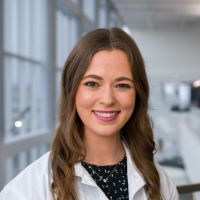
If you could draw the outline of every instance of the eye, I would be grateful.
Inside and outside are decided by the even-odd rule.
[[[124,89],[128,89],[132,87],[128,84],[122,83],[118,84],[117,83],[116,88]]]
[[[89,81],[83,84],[86,86],[91,87],[92,87],[92,88],[100,86],[95,82],[93,81]]]

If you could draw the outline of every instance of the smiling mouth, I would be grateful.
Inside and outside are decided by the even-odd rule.
[[[121,111],[93,111],[93,112],[97,119],[98,117],[98,119],[106,122],[110,122],[114,120],[115,120],[120,112]]]

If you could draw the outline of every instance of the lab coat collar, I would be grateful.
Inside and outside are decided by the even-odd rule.
[[[81,162],[79,162],[75,164],[74,168],[75,172],[75,176],[82,179],[82,183],[92,186],[96,186],[97,188],[97,185],[95,181],[93,179],[89,174],[86,169],[82,166]]]
[[[137,191],[144,187],[145,183],[146,184],[141,174],[135,165],[131,157],[130,152],[126,144],[124,143],[123,143],[125,150],[127,158],[127,169],[128,185],[129,195],[129,199],[133,199],[133,198]],[[74,168],[75,172],[75,176],[82,179],[82,183],[92,186],[98,187],[94,180],[92,178],[87,171],[82,165],[80,161],[79,163],[75,164]]]
[[[127,158],[127,172],[128,182],[129,198],[130,199],[132,200],[134,196],[137,192],[138,191],[143,188],[146,183],[143,178],[143,177],[137,168],[131,157],[130,151],[125,143],[123,143],[125,150]]]

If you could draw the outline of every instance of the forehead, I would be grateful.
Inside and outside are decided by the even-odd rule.
[[[131,77],[132,77],[131,68],[131,66],[127,55],[124,51],[115,49],[113,50],[102,50],[96,53],[93,57],[86,71],[85,75],[87,75],[91,73],[102,75],[125,75]]]

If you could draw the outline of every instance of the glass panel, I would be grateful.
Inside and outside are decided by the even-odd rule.
[[[117,17],[116,11],[115,13],[112,9],[110,12],[109,23],[109,27],[117,27],[118,26]]]
[[[18,15],[18,1],[16,0],[4,0],[3,4],[4,6],[4,39],[4,47],[5,51],[10,51],[8,52],[16,53],[18,49],[18,38],[20,33],[18,30],[19,26]],[[13,6],[10,6],[11,5]]]
[[[21,152],[18,154],[11,156],[6,159],[6,183],[7,183],[13,178],[28,165],[32,162],[39,158],[41,156],[49,150],[49,144],[43,144],[36,146],[26,151]]]
[[[6,183],[8,182],[14,177],[23,169],[24,169],[27,164],[26,159],[26,154],[25,152],[21,152],[21,153],[7,158],[6,161]]]
[[[30,36],[31,30],[31,7],[30,0],[19,0],[17,6],[18,4],[18,23],[19,21],[18,28],[18,35],[19,33],[18,41],[18,54],[23,55],[27,57],[29,57],[31,53],[31,34]]]
[[[100,4],[98,9],[99,11],[99,16],[98,27],[103,28],[107,27],[107,11],[108,13],[107,8],[107,2],[105,0],[101,0],[99,4]]]
[[[46,15],[46,0],[41,1],[37,0],[32,1],[30,0],[4,0],[4,42],[4,69],[5,93],[4,97],[6,103],[5,108],[5,123],[6,139],[11,136],[24,134],[30,131],[37,130],[44,128],[45,112],[44,107],[45,96],[43,95],[45,90],[44,91],[45,74],[43,65],[45,57],[45,43]]]
[[[43,127],[44,118],[42,118],[42,111],[44,111],[44,107],[42,106],[43,98],[42,99],[44,90],[41,84],[42,77],[42,67],[38,64],[31,64],[28,62],[11,57],[7,56],[5,59],[4,68],[5,66],[5,79],[6,83],[5,98],[6,105],[5,110],[5,123],[6,137],[14,135],[24,134],[30,131],[37,130],[45,127]]]
[[[70,28],[71,30],[70,24],[70,20],[68,16],[63,14],[61,11],[58,11],[56,14],[57,27],[56,28],[56,48],[56,66],[62,68],[67,57],[69,52],[70,44]]]
[[[31,28],[30,26],[31,34],[30,32],[31,38],[31,54],[30,56],[34,59],[42,61],[44,61],[46,54],[45,56],[46,49],[45,51],[46,46],[45,45],[46,35],[47,33],[46,33],[45,22],[47,21],[46,17],[47,15],[47,11],[46,0],[33,0],[35,1],[31,1],[32,6],[31,7],[31,11],[33,15],[32,14],[31,21]]]
[[[70,19],[70,45],[69,52],[71,51],[77,41],[78,37],[78,21],[76,17],[74,16],[73,15]]]
[[[15,175],[14,174],[13,168],[12,157],[8,157],[6,160],[5,167],[6,171],[5,175],[6,173],[5,182],[5,183],[9,182]]]
[[[50,145],[48,144],[43,144],[41,145],[40,146],[40,150],[39,154],[42,155],[49,151],[50,147]]]
[[[96,0],[83,0],[83,10],[84,14],[88,16],[88,17],[91,21],[95,21],[96,7]]]
[[[58,114],[60,107],[59,103],[60,101],[60,94],[61,80],[61,75],[62,71],[59,67],[56,72],[56,94],[57,98],[56,99],[56,120],[58,123]]]
[[[62,58],[61,53],[62,53],[61,49],[62,39],[62,14],[59,10],[57,13],[56,11],[56,66],[61,66],[62,64],[61,62]]]
[[[35,0],[34,1],[28,0],[4,0],[4,11],[5,9],[4,16],[4,47],[5,51],[22,55],[26,57],[31,57],[37,59],[43,60],[45,56],[44,55],[44,29],[44,25],[46,20],[45,15],[46,17],[46,6],[45,1]]]
[[[56,62],[57,71],[56,74],[56,82],[57,104],[57,110],[59,109],[58,100],[59,102],[60,91],[60,87],[61,71],[68,56],[71,50],[74,46],[78,38],[78,22],[77,18],[73,15],[68,16],[67,14],[63,14],[63,12],[57,10],[56,15]]]

